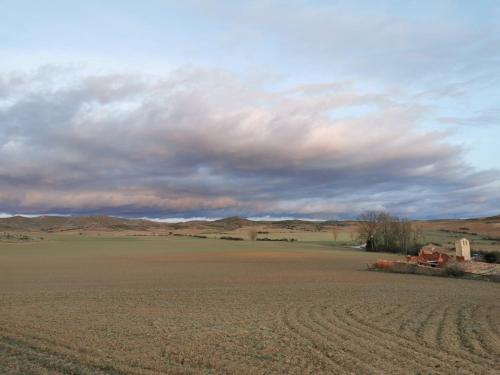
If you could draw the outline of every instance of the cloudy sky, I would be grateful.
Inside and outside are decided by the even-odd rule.
[[[500,212],[500,1],[488,1],[280,1],[54,0],[48,1],[0,0],[0,214],[108,214],[127,217],[172,218],[241,216],[252,217],[350,218],[367,209],[384,209],[403,216],[418,218],[483,216]]]

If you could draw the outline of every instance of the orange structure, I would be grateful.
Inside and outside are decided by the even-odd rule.
[[[458,262],[464,262],[464,257],[460,256],[456,256],[450,255],[433,250],[422,249],[417,256],[407,256],[406,259],[408,262],[416,264],[429,266],[434,267],[444,267],[447,263],[451,261]]]
[[[464,262],[465,260],[463,256],[451,255],[437,251],[433,248],[431,249],[422,248],[417,256],[406,256],[406,261],[400,261],[396,262],[394,261],[381,259],[377,260],[373,267],[386,270],[392,270],[397,262],[398,266],[404,264],[412,265],[432,267],[442,268],[446,266],[449,262]]]
[[[375,264],[375,267],[381,269],[392,269],[395,262],[388,260],[379,259]]]

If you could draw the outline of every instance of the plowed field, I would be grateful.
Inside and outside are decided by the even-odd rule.
[[[267,243],[184,238],[79,238],[75,236],[60,236],[35,244],[0,244],[0,374],[340,374],[500,374],[500,284],[477,281],[372,272],[363,269],[378,256],[361,251],[298,243]]]

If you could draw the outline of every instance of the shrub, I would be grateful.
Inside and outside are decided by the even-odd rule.
[[[465,271],[463,266],[461,264],[457,263],[450,263],[444,267],[443,272],[444,275],[452,277],[460,277],[465,275]]]
[[[290,239],[286,238],[284,238],[274,239],[265,237],[266,238],[257,238],[257,241],[276,241],[289,242],[293,242],[297,240],[293,238]]]
[[[485,236],[483,238],[490,241],[496,242],[500,242],[500,237],[496,237],[489,235]]]
[[[220,239],[227,240],[239,241],[244,240],[243,238],[239,237],[223,236],[221,237],[220,238]]]
[[[484,261],[488,263],[500,263],[500,252],[485,252],[483,255]]]

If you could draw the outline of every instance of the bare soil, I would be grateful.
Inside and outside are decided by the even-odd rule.
[[[132,238],[56,236],[43,241],[24,244],[0,244],[0,374],[372,374],[500,374],[500,283],[369,272],[364,267],[381,255],[314,244],[210,240],[178,237]]]

